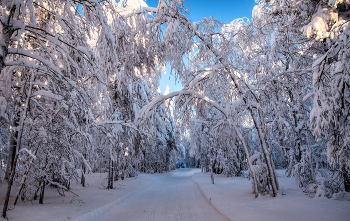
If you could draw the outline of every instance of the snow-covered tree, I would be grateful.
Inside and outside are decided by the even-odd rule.
[[[347,77],[346,66],[347,65],[346,54],[348,53],[344,47],[347,41],[346,27],[349,20],[347,16],[349,9],[349,5],[348,1],[319,0],[321,1],[260,1],[260,5],[256,7],[255,16],[266,18],[270,21],[277,20],[281,22],[276,23],[275,30],[290,30],[287,38],[292,39],[293,44],[299,48],[294,55],[286,59],[286,73],[290,72],[294,72],[295,83],[293,84],[297,90],[291,93],[291,99],[296,98],[296,110],[300,112],[303,124],[301,128],[305,131],[297,136],[298,140],[302,137],[306,135],[307,140],[307,154],[299,150],[299,157],[300,163],[296,163],[296,175],[301,176],[305,183],[303,186],[311,181],[315,183],[312,160],[312,152],[318,152],[320,145],[315,144],[314,138],[308,135],[307,119],[310,118],[313,129],[313,134],[320,139],[328,140],[327,148],[328,156],[328,160],[331,166],[339,172],[339,175],[343,177],[344,188],[348,190],[348,173],[349,175],[348,156],[346,149],[348,144],[346,140],[348,123],[347,96],[346,81]],[[303,104],[314,94],[313,104],[308,107]],[[305,73],[312,73],[312,79],[304,78]],[[311,171],[311,175],[306,175],[303,167],[307,168]],[[313,146],[317,147],[316,151],[311,148]],[[313,94],[309,89],[307,88],[313,88]],[[312,109],[309,116],[308,109]],[[289,66],[294,63],[298,66]],[[287,47],[288,51],[293,48]],[[295,119],[299,118],[297,113]],[[305,175],[311,177],[306,179]],[[299,173],[304,170],[303,174]]]
[[[24,174],[29,173],[31,167],[40,165],[39,172],[41,187],[43,192],[45,183],[55,182],[49,177],[58,171],[59,176],[65,176],[66,170],[74,169],[72,162],[74,157],[83,161],[81,153],[72,146],[71,139],[74,133],[79,133],[84,124],[91,121],[88,112],[90,102],[94,102],[85,86],[93,78],[101,79],[100,73],[95,71],[94,56],[88,43],[87,36],[94,24],[98,26],[106,23],[102,10],[102,6],[98,3],[90,1],[42,1],[38,2],[30,1],[2,1],[1,22],[1,48],[0,65],[2,84],[1,96],[6,99],[7,107],[6,112],[11,131],[7,175],[9,182],[3,213],[5,218],[11,188],[16,171],[17,158],[26,162],[24,168]],[[34,140],[44,135],[44,130],[47,136],[42,143],[47,142],[51,145],[40,145]],[[80,3],[86,16],[91,13],[90,17],[80,15],[77,11]],[[66,157],[64,148],[72,149]],[[99,36],[108,36],[108,30]],[[22,183],[31,181],[24,179]],[[24,158],[32,159],[27,162]],[[59,141],[60,135],[64,137]],[[50,153],[50,148],[55,150]],[[48,162],[49,159],[56,162]],[[52,152],[54,157],[49,156]]]

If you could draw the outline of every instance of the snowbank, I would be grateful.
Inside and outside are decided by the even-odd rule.
[[[40,221],[81,220],[98,220],[98,217],[105,212],[111,207],[121,201],[126,197],[134,192],[139,190],[149,185],[158,178],[166,174],[140,174],[134,178],[128,178],[124,180],[117,180],[114,184],[115,189],[109,190],[106,189],[107,182],[106,178],[107,174],[94,173],[86,176],[87,187],[83,187],[79,184],[72,185],[71,189],[77,196],[71,193],[65,193],[65,197],[59,195],[56,189],[48,187],[45,191],[44,204],[38,204],[38,201],[26,202],[19,202],[17,206],[13,209],[12,202],[10,200],[10,207],[12,210],[8,210],[8,218],[12,221]],[[0,189],[0,193],[6,190],[7,184],[3,183]],[[3,205],[3,198],[1,202]],[[6,220],[4,219],[0,218],[0,220]]]
[[[346,201],[332,200],[325,197],[321,197],[310,198],[302,192],[302,188],[299,188],[294,178],[287,178],[284,174],[284,170],[278,170],[277,173],[280,186],[279,195],[275,198],[268,195],[256,197],[251,193],[251,181],[245,178],[239,177],[226,178],[225,176],[215,175],[215,184],[211,184],[210,173],[197,173],[191,178],[200,188],[203,194],[214,207],[231,220],[240,221],[240,220],[279,221],[311,220],[326,221],[332,220],[343,221],[349,220],[350,214],[350,202]]]

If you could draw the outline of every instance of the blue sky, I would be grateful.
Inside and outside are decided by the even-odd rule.
[[[252,14],[252,10],[255,4],[256,6],[255,0],[186,0],[188,9],[190,13],[189,17],[193,22],[202,20],[204,17],[208,18],[212,16],[217,20],[219,20],[225,23],[230,23],[233,19],[239,18],[246,17],[250,19]],[[167,85],[169,85],[169,90],[170,92],[179,90],[183,89],[180,83],[175,84],[175,78],[168,73],[163,75],[160,81],[160,89],[163,94],[166,89]],[[158,3],[158,0],[145,0],[149,7],[157,7]],[[169,72],[169,68],[167,68],[167,72]]]

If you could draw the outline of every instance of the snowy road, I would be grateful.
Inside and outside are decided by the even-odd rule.
[[[178,221],[206,221],[204,220],[213,221],[228,220],[218,213],[205,199],[200,192],[196,185],[191,179],[194,170],[181,170],[155,180],[151,185],[135,192],[121,202],[116,205],[103,215],[100,220],[113,221]]]

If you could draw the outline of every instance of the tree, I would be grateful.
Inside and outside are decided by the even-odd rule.
[[[343,178],[344,188],[347,189],[348,172],[348,167],[345,162],[348,157],[346,150],[347,142],[343,140],[347,130],[347,120],[348,113],[347,109],[346,68],[346,54],[344,50],[344,44],[347,40],[347,35],[345,29],[349,20],[347,16],[349,5],[347,1],[301,1],[297,2],[291,1],[261,1],[259,6],[261,10],[256,10],[275,19],[280,17],[290,23],[292,33],[302,39],[306,37],[305,41],[299,41],[298,47],[305,45],[299,53],[307,54],[313,52],[309,56],[312,60],[300,68],[298,73],[313,72],[312,81],[314,100],[310,116],[311,124],[313,127],[313,134],[321,140],[321,134],[328,140],[327,149],[329,162],[339,173]],[[296,88],[300,91],[296,93],[298,100],[302,99],[300,85],[306,81],[302,80],[298,76],[298,83]],[[303,101],[299,101],[299,105],[302,112],[304,122],[307,115],[303,113],[304,109],[302,105]],[[307,158],[311,159],[311,148],[307,148],[309,153]],[[305,95],[304,100],[311,96]],[[313,166],[308,163],[311,170]],[[329,192],[337,191],[337,188]]]
[[[88,94],[84,89],[84,81],[94,76],[99,77],[99,73],[93,73],[93,56],[85,35],[92,26],[85,25],[94,19],[94,24],[104,24],[102,5],[89,1],[54,1],[37,3],[32,1],[1,1],[4,8],[1,15],[1,52],[0,62],[1,78],[6,82],[10,82],[2,91],[2,95],[8,102],[8,118],[12,132],[9,148],[10,156],[8,162],[9,185],[2,215],[5,217],[11,188],[16,171],[16,165],[20,152],[24,150],[35,159],[36,150],[32,150],[24,147],[25,141],[36,139],[30,136],[38,133],[32,134],[26,131],[39,131],[35,126],[34,120],[43,123],[47,129],[51,123],[57,123],[54,118],[58,115],[70,112],[73,121],[78,124],[75,114],[82,114],[73,110],[80,101],[86,107]],[[79,3],[83,3],[83,9],[86,13],[91,12],[93,16],[83,19],[77,12]],[[44,191],[45,182],[50,181],[45,173],[41,178]],[[44,169],[52,171],[51,164],[44,160]],[[57,100],[67,99],[58,104]],[[62,160],[56,154],[55,159]],[[68,120],[63,122],[70,124]]]
[[[349,53],[347,47],[349,40],[349,34],[348,30],[349,24],[349,19],[344,15],[348,12],[349,2],[343,1],[333,2],[329,1],[329,5],[321,5],[317,14],[324,12],[324,16],[320,17],[324,21],[326,29],[322,33],[317,33],[315,37],[320,39],[324,38],[327,51],[312,64],[313,72],[314,104],[311,114],[311,121],[314,128],[314,134],[318,137],[325,135],[328,139],[327,148],[328,160],[332,168],[336,169],[343,180],[344,190],[350,192],[350,182],[349,147],[350,125],[349,120],[350,113],[349,109],[350,103],[349,74],[348,63]],[[314,18],[307,27],[312,29],[317,23]],[[333,16],[336,19],[332,20]]]

